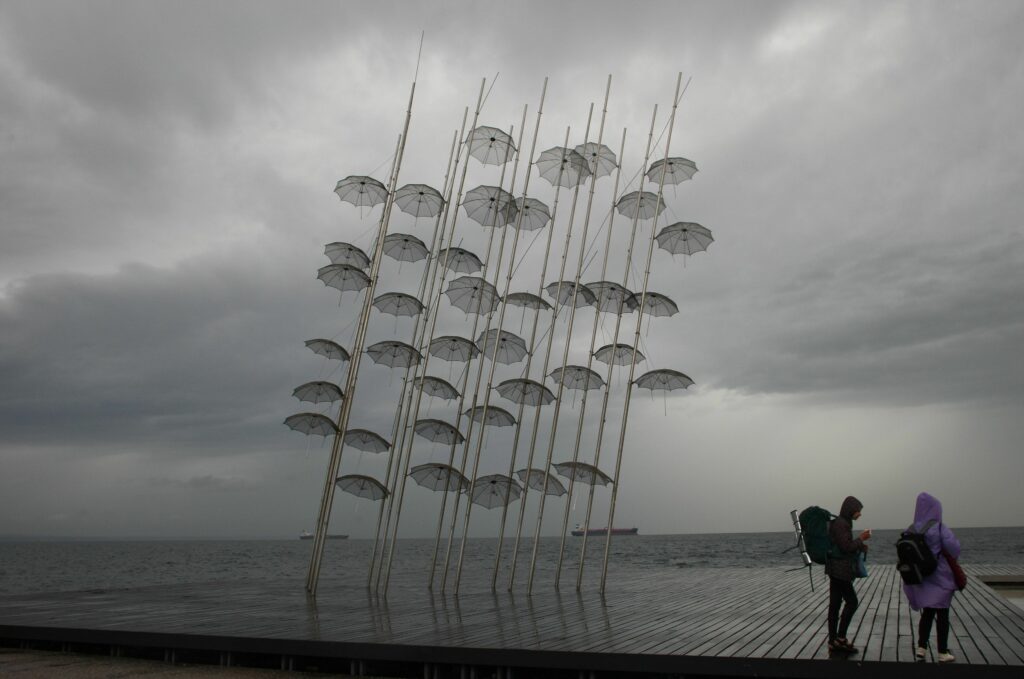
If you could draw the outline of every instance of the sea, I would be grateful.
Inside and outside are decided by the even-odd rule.
[[[296,539],[282,540],[0,540],[0,595],[140,587],[222,581],[292,580],[301,588],[309,563],[313,541]],[[795,550],[785,551],[795,543],[793,532],[615,536],[611,542],[609,578],[628,577],[631,572],[718,568],[778,569],[781,578],[788,569],[801,567],[801,559]],[[1024,527],[1003,528],[963,528],[954,530],[962,544],[961,563],[1024,566]],[[320,580],[357,581],[365,578],[374,542],[366,539],[328,540]],[[425,577],[434,553],[435,539],[399,539],[395,551],[393,573],[412,578]],[[495,565],[497,540],[490,537],[467,540],[462,571],[489,576]],[[890,567],[895,561],[896,530],[874,530],[868,567]],[[562,539],[547,536],[540,541],[537,572],[542,580],[553,575]],[[605,541],[601,538],[589,537],[584,569],[590,579],[599,577]],[[562,577],[575,577],[582,538],[566,537]],[[520,545],[517,574],[528,568],[533,542],[531,538]],[[512,555],[512,541],[505,540],[500,568],[505,575]],[[456,540],[449,558],[453,569],[460,555],[460,541]],[[442,540],[437,563],[443,563],[446,551]]]

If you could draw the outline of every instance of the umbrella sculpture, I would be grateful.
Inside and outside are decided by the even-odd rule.
[[[440,213],[445,203],[444,199],[436,189],[424,184],[408,184],[396,190],[394,203],[403,211],[416,217],[435,217]]]
[[[449,270],[458,273],[473,273],[482,270],[483,266],[482,262],[474,253],[459,247],[452,247],[439,251],[437,260]]]
[[[647,292],[644,298],[642,313],[658,317],[671,316],[679,312],[678,306],[669,298],[664,295],[653,292]],[[634,305],[639,307],[639,296],[634,294]]]
[[[634,350],[632,346],[622,343],[616,343],[603,346],[594,352],[594,356],[597,360],[606,364],[627,365],[631,363]],[[645,357],[641,352],[637,351],[636,356],[637,362],[645,361]]]
[[[349,243],[341,242],[333,242],[325,245],[324,254],[335,264],[346,264],[361,269],[366,269],[370,263],[369,257],[359,248]]]
[[[362,475],[346,475],[336,478],[336,485],[339,489],[352,494],[358,497],[371,499],[375,501],[380,500],[388,496],[388,492],[382,483],[371,477]]]
[[[435,443],[440,443],[451,445],[464,442],[465,438],[453,425],[442,420],[430,418],[426,418],[417,420],[414,427],[415,433]]]
[[[469,417],[475,422],[479,422],[483,421],[484,425],[501,427],[508,426],[514,426],[516,422],[515,418],[507,411],[499,407],[490,405],[486,407],[481,405],[466,410],[464,414]]]
[[[514,378],[503,381],[495,388],[502,397],[521,405],[531,406],[546,405],[556,400],[554,394],[541,383],[526,378]]]
[[[509,305],[532,309],[550,310],[553,307],[542,298],[534,294],[527,292],[517,292],[506,295],[505,303]]]
[[[477,339],[477,345],[481,347],[484,357],[489,359],[494,358],[498,363],[509,365],[519,362],[529,353],[525,341],[513,333],[503,330],[499,331],[495,327],[481,334]],[[497,337],[498,346],[495,353],[495,343]]]
[[[428,250],[423,241],[409,234],[394,233],[386,236],[383,242],[383,250],[384,254],[400,262],[415,262],[424,259],[429,255]]]
[[[293,390],[293,396],[300,400],[315,403],[340,401],[344,397],[341,388],[337,385],[333,383],[325,381],[312,381],[301,385]]]
[[[366,452],[379,453],[386,451],[392,446],[382,437],[374,432],[364,429],[350,429],[345,433],[344,440],[345,444]]]
[[[508,134],[497,128],[486,126],[478,126],[470,132],[467,141],[470,155],[484,164],[501,165],[509,161],[516,149],[513,139]]]
[[[602,388],[604,385],[604,381],[598,373],[583,366],[573,365],[568,365],[563,368],[556,368],[548,376],[557,383],[561,379],[565,388],[582,390],[583,389],[593,390]]]
[[[360,269],[346,264],[330,264],[319,269],[317,277],[327,286],[334,288],[342,292],[351,291],[361,291],[370,284],[369,276]]]
[[[342,201],[348,202],[357,207],[372,207],[386,201],[388,194],[386,187],[378,180],[365,176],[350,176],[339,181],[334,191]]]
[[[596,179],[605,176],[610,175],[617,166],[616,157],[615,153],[607,146],[593,142],[587,142],[587,143],[576,146],[574,150],[587,160],[589,169]]]
[[[694,162],[685,158],[676,157],[653,161],[646,174],[648,179],[657,184],[662,182],[662,176],[664,173],[664,183],[675,185],[692,178],[698,170]]]
[[[460,362],[469,361],[480,353],[480,349],[471,340],[456,336],[442,336],[431,340],[428,351],[433,356],[449,362]]]
[[[665,207],[664,200],[659,203],[657,193],[634,191],[621,197],[615,205],[620,214],[631,219],[638,214],[640,219],[649,219],[661,213]]]
[[[498,474],[479,477],[473,485],[471,501],[488,509],[509,504],[520,497],[522,490],[518,483],[510,477]]]
[[[408,475],[419,485],[434,491],[466,491],[470,485],[470,481],[456,469],[446,464],[430,462],[413,467]]]
[[[678,371],[667,369],[659,369],[650,371],[642,375],[633,382],[639,387],[650,389],[653,391],[658,390],[670,391],[678,389],[685,389],[694,384],[694,381],[688,376]]]
[[[413,347],[400,341],[382,341],[368,347],[366,351],[375,363],[385,365],[389,367],[408,367],[418,364],[422,357],[420,353]]]
[[[556,496],[566,495],[567,491],[563,484],[555,476],[540,469],[531,468],[518,470],[516,474],[522,482],[526,484],[529,488],[540,491],[544,491],[545,477],[547,477],[547,487],[546,494]]]
[[[349,352],[337,343],[331,340],[320,338],[305,341],[305,346],[309,348],[315,353],[332,360],[347,361],[350,359]]]
[[[696,223],[688,222],[677,222],[663,228],[657,235],[659,247],[673,254],[691,255],[697,252],[705,251],[714,240],[710,230]]]
[[[585,158],[575,151],[564,147],[556,146],[541,153],[535,163],[541,177],[553,185],[557,185],[568,188],[578,186],[592,174]]]
[[[557,463],[553,465],[558,473],[577,482],[585,483],[591,485],[599,485],[606,486],[612,483],[612,479],[606,474],[593,465],[581,462],[568,462]]]
[[[294,414],[285,419],[284,424],[293,430],[309,435],[327,436],[336,434],[338,430],[334,422],[329,418],[318,413],[307,413]]]
[[[585,285],[595,296],[595,305],[601,312],[620,313],[626,313],[634,311],[637,306],[637,301],[629,290],[618,284],[608,281],[597,281]]]
[[[468,191],[463,201],[463,206],[468,216],[482,226],[499,227],[515,221],[516,217],[516,206],[514,196],[501,188],[492,186],[479,186]]]
[[[522,197],[516,200],[515,205],[517,210],[522,216],[517,219],[519,227],[522,231],[532,231],[540,229],[547,225],[551,220],[549,208],[544,203],[536,199]]]
[[[495,287],[484,279],[479,277],[463,276],[452,281],[444,293],[449,299],[452,305],[468,314],[490,313],[496,309],[501,299]]]
[[[460,394],[453,385],[441,378],[432,376],[425,376],[422,381],[422,390],[427,396],[441,398],[445,400],[453,400],[458,398]]]
[[[555,281],[544,288],[545,292],[553,298],[558,294],[558,305],[566,305],[574,301],[574,290],[577,286],[571,281]],[[592,305],[596,302],[596,295],[585,286],[581,284],[578,287],[578,293],[575,294],[575,306],[578,308],[583,306]]]
[[[396,316],[404,316],[413,317],[421,313],[425,306],[416,298],[408,294],[396,292],[389,292],[381,295],[374,299],[373,306],[383,313],[385,313]]]

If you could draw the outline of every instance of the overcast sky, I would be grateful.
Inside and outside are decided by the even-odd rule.
[[[700,169],[694,180],[666,189],[666,222],[698,221],[715,234],[710,250],[685,259],[655,250],[650,288],[674,298],[681,312],[642,326],[647,369],[674,368],[692,376],[697,386],[664,398],[635,390],[615,522],[651,533],[789,530],[788,510],[818,503],[835,511],[848,493],[863,500],[865,528],[909,524],[918,491],[939,496],[951,526],[1024,525],[1024,360],[1024,165],[1024,62],[1019,58],[1024,12],[1020,2],[393,3],[381,2],[14,2],[0,9],[0,536],[103,536],[290,537],[313,526],[330,445],[285,428],[286,415],[318,408],[290,396],[297,384],[344,375],[302,345],[315,336],[350,343],[357,300],[316,281],[325,242],[348,241],[368,249],[380,212],[341,203],[332,191],[339,178],[367,174],[384,181],[405,114],[421,31],[426,34],[400,181],[442,186],[451,138],[486,77],[490,90],[479,122],[519,132],[524,104],[529,107],[523,151],[528,152],[544,77],[550,78],[536,149],[583,143],[589,105],[596,104],[590,139],[595,141],[607,77],[613,81],[603,141],[617,151],[626,128],[622,186],[635,190],[654,105],[661,144],[678,72],[688,84],[674,127],[671,154],[692,159]],[[352,425],[388,432],[402,374],[365,360]],[[339,492],[331,530],[363,537],[372,531],[375,505]],[[432,535],[439,495],[410,485],[402,534]],[[581,398],[566,392],[554,461],[571,458]],[[381,290],[415,291],[423,265],[384,260]],[[600,467],[612,473],[625,378],[616,377]],[[490,432],[479,473],[506,472],[512,428]],[[598,181],[588,241],[606,233],[613,176]],[[537,292],[544,236],[531,245],[512,287]],[[412,321],[374,314],[369,340],[409,338]],[[621,280],[629,222],[617,218],[607,278]],[[348,451],[342,472],[383,476],[384,457]],[[570,359],[585,362],[594,312],[576,315]],[[483,257],[488,232],[459,213],[458,240]],[[396,213],[390,229],[430,240],[433,222]],[[471,319],[443,303],[438,331],[468,335]],[[596,396],[589,400],[580,459],[593,460]],[[465,188],[499,182],[499,170],[473,161]],[[562,191],[552,262],[561,255],[571,194]],[[474,509],[473,534],[492,535],[497,511]],[[568,276],[576,265],[588,183],[579,201]],[[418,439],[413,461],[443,460],[447,451]],[[528,193],[551,205],[555,191],[534,172]],[[651,223],[642,224],[635,267],[642,272]],[[544,531],[557,532],[565,500],[556,499]],[[544,410],[537,455],[546,454],[551,406]],[[504,329],[529,336],[517,309],[506,317]],[[593,525],[605,525],[608,489],[601,488]],[[435,361],[433,373],[457,382],[460,369]],[[429,416],[454,419],[454,406],[438,403]],[[498,368],[497,380],[520,375],[522,365]],[[588,265],[583,281],[599,279],[600,257]],[[597,341],[609,342],[614,319],[604,319]],[[636,317],[625,316],[622,341],[631,341]],[[578,501],[569,521],[582,521],[586,502]]]

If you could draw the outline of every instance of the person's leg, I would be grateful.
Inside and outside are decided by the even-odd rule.
[[[839,638],[846,639],[847,635],[847,631],[859,604],[857,595],[852,582],[842,582],[843,586],[841,592],[842,597],[845,603],[837,632]]]
[[[837,630],[839,615],[839,610],[842,603],[841,581],[830,577],[829,580],[829,600],[827,622],[828,620],[828,639],[830,643],[835,640],[837,636]]]
[[[949,608],[936,609],[937,625],[937,635],[938,651],[941,653],[948,653],[949,619]]]
[[[927,648],[931,632],[932,624],[937,610],[933,608],[923,608],[919,622],[918,637],[918,646],[922,648]]]

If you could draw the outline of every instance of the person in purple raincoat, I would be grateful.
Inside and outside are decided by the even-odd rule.
[[[953,575],[948,563],[943,555],[943,551],[958,559],[961,549],[959,541],[949,527],[942,523],[942,508],[940,500],[923,491],[917,496],[913,528],[919,532],[930,520],[935,522],[925,534],[925,541],[937,559],[937,568],[918,585],[902,585],[912,610],[921,611],[916,657],[920,662],[925,659],[933,622],[937,622],[938,661],[942,663],[951,662],[955,660],[948,647],[949,627],[949,610],[956,587]]]

